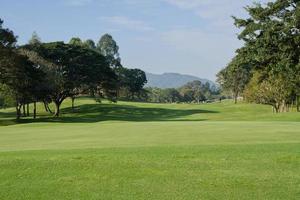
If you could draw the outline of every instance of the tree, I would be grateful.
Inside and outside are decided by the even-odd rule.
[[[32,98],[34,95],[34,89],[38,83],[37,83],[42,76],[39,69],[35,67],[33,63],[29,61],[27,57],[19,54],[15,51],[11,51],[10,54],[6,55],[6,59],[0,64],[3,66],[1,75],[2,75],[0,79],[2,84],[4,84],[10,89],[11,93],[15,100],[16,111],[17,115],[17,119],[20,119],[21,115],[21,109],[23,106],[23,116],[27,116],[29,111],[25,114],[25,105],[30,103]]]
[[[27,93],[26,89],[29,88],[30,78],[28,75],[28,71],[30,71],[31,64],[27,61],[25,57],[17,54],[15,45],[17,40],[12,31],[8,29],[2,27],[3,22],[0,18],[0,84],[4,85],[3,87],[7,88],[11,91],[10,95],[11,94],[15,100],[15,104],[17,113],[17,119],[21,118],[21,107],[24,103],[24,99],[26,98]]]
[[[65,44],[62,42],[55,42],[53,43],[45,43],[37,50],[40,56],[47,60],[53,64],[44,66],[44,70],[47,74],[50,80],[51,90],[49,94],[50,99],[54,102],[56,109],[54,115],[58,117],[60,113],[60,104],[67,98],[76,96],[79,90],[83,85],[87,85],[91,89],[101,91],[104,95],[108,90],[112,90],[111,85],[107,84],[107,82],[114,82],[116,78],[114,72],[109,67],[105,58],[96,51],[76,45]]]
[[[89,39],[85,41],[84,40],[83,46],[87,47],[85,48],[89,48],[95,50],[96,50],[96,46],[93,40]]]
[[[31,45],[38,45],[42,43],[41,40],[41,39],[36,32],[33,32],[32,36],[28,43]]]
[[[162,89],[156,87],[152,88],[153,87],[147,87],[149,88],[145,88],[145,90],[147,94],[146,102],[147,101],[155,103],[158,103],[163,102],[162,97]]]
[[[83,43],[81,39],[77,37],[74,37],[70,39],[69,44],[73,45],[82,46],[83,46]]]
[[[104,56],[105,56],[110,66],[111,67],[113,68],[121,66],[121,60],[119,56],[119,47],[116,42],[111,35],[107,34],[106,34],[102,36],[97,44],[97,45],[96,49]]]
[[[12,92],[8,86],[4,84],[0,84],[0,108],[14,107],[13,106],[15,105],[15,101],[14,96]]]
[[[181,96],[179,92],[174,88],[168,88],[163,90],[162,91],[162,98],[165,103],[173,103],[180,102]]]
[[[211,98],[213,92],[210,87],[210,84],[208,83],[203,84],[201,81],[191,81],[193,82],[189,82],[183,86],[178,89],[182,97],[182,100],[185,102],[194,102],[192,101],[199,103],[202,101],[204,101]]]
[[[253,71],[261,73],[261,78],[257,84],[258,86],[263,88],[268,83],[272,83],[272,90],[279,98],[275,98],[277,105],[286,106],[296,100],[299,95],[299,72],[300,70],[299,65],[300,49],[299,45],[300,37],[300,20],[298,12],[299,2],[294,0],[285,1],[277,0],[276,1],[268,3],[265,7],[260,4],[255,4],[246,8],[250,16],[248,19],[242,19],[234,18],[236,26],[242,29],[242,31],[239,35],[239,38],[245,41],[244,50],[251,56],[248,56]],[[280,96],[284,93],[284,100]],[[280,88],[284,86],[284,92]],[[280,109],[284,111],[288,109]],[[281,80],[279,84],[278,80]],[[290,80],[287,82],[284,80]]]
[[[243,51],[237,51],[238,53],[227,66],[227,67],[220,71],[217,75],[217,81],[225,91],[227,91],[226,90],[231,92],[235,103],[237,103],[237,99],[239,95],[241,95],[244,90],[244,89],[250,80],[252,75],[251,70],[251,66],[246,59],[247,58],[245,53],[240,53]]]
[[[18,49],[18,53],[21,55],[26,56],[30,62],[32,62],[35,68],[39,69],[39,72],[32,74],[35,76],[34,80],[35,82],[30,90],[32,95],[31,100],[34,104],[33,115],[34,119],[36,116],[36,102],[43,102],[45,107],[45,111],[52,113],[48,105],[51,101],[51,99],[49,95],[50,94],[53,87],[53,79],[51,79],[51,73],[49,73],[49,69],[53,69],[55,67],[53,63],[47,60],[46,60],[42,57],[36,52],[40,48],[41,44],[30,44],[28,45],[22,46]]]
[[[122,67],[121,67],[116,68],[116,69],[119,79],[119,85],[123,91],[125,90],[126,95],[127,93],[127,98],[131,99],[132,100],[136,97],[134,96],[140,97],[140,96],[143,91],[144,86],[147,82],[147,80],[145,72],[139,69],[130,69]]]
[[[3,51],[6,48],[14,48],[17,41],[16,38],[11,30],[3,28],[3,21],[0,17],[0,50]],[[4,55],[1,55],[2,59],[3,58],[2,56]],[[0,52],[2,53],[4,52],[2,52]]]

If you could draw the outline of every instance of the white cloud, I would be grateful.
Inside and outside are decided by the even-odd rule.
[[[83,6],[89,4],[93,2],[93,0],[64,0],[64,3],[69,6]]]
[[[196,9],[204,5],[207,5],[211,3],[213,1],[211,0],[165,0],[165,1],[182,9]]]
[[[247,17],[247,12],[242,8],[248,5],[252,5],[252,0],[236,1],[238,0],[179,0],[161,0],[184,11],[190,12],[197,16],[204,21],[205,26],[202,27],[202,29],[209,28],[205,31],[214,32],[219,32],[226,35],[226,34],[235,37],[234,35],[237,31],[237,29],[234,29],[233,20],[231,16],[243,17]],[[257,0],[257,2],[265,3],[271,0]]]
[[[179,8],[180,9],[192,11],[197,15],[205,19],[213,19],[213,20],[217,19],[226,18],[230,17],[230,15],[242,15],[245,13],[243,9],[240,9],[248,5],[246,4],[251,5],[252,1],[247,0],[243,1],[231,0],[179,0],[162,0],[170,4]],[[269,0],[257,0],[257,2],[265,3],[271,1]]]
[[[141,31],[153,31],[154,29],[154,28],[148,25],[143,21],[139,20],[131,19],[127,17],[123,16],[112,16],[108,17],[101,17],[100,19],[105,21],[109,23],[120,27],[120,26],[127,29]]]

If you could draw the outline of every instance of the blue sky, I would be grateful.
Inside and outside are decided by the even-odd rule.
[[[18,37],[19,44],[25,44],[29,39],[33,31],[37,32],[43,42],[56,41],[69,41],[71,37],[79,37],[83,39],[92,39],[97,42],[103,33],[110,33],[115,39],[120,47],[120,53],[123,65],[132,68],[139,68],[152,73],[174,72],[194,75],[215,80],[215,74],[228,63],[233,56],[236,48],[240,47],[242,43],[236,39],[237,30],[233,25],[232,15],[246,17],[244,6],[251,5],[252,0],[129,0],[0,0],[0,17],[4,20],[5,26],[13,30]],[[267,0],[255,1],[265,3]]]

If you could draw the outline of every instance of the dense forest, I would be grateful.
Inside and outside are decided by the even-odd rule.
[[[235,56],[226,68],[217,73],[218,81],[224,91],[230,92],[234,96],[235,102],[239,96],[243,96],[246,101],[251,102],[271,105],[275,112],[288,112],[293,105],[296,105],[298,111],[300,111],[300,30],[300,12],[298,0],[279,0],[263,5],[257,3],[252,6],[245,7],[250,17],[243,19],[234,17],[235,25],[242,30],[237,37],[244,42],[244,46],[237,50]]]

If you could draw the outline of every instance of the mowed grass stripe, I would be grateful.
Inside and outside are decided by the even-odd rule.
[[[299,171],[300,158],[299,153],[299,144],[256,144],[252,145],[213,145],[170,147],[113,148],[101,149],[35,151],[13,152],[0,152],[0,199],[101,199],[240,199],[297,199],[299,195],[300,178]]]
[[[237,144],[282,143],[296,143],[300,141],[300,123],[290,122],[142,122],[136,123],[130,122],[112,123],[104,122],[106,123],[82,124],[44,124],[31,124],[30,128],[25,125],[10,126],[1,128],[0,139],[0,151],[14,151],[38,149],[67,149],[90,148],[130,147],[134,147],[170,145],[194,145]]]

